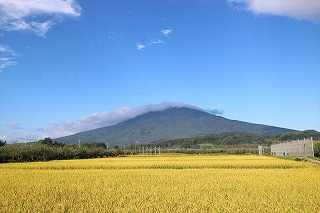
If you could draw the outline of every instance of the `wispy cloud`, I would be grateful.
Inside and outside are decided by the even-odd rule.
[[[136,44],[136,49],[139,50],[143,50],[144,48],[149,47],[155,45],[165,44],[166,42],[163,40],[159,38],[155,39],[150,39],[149,37],[149,41],[143,44],[139,43]],[[166,38],[170,38],[169,35],[174,31],[170,29],[166,29],[161,31],[162,37],[165,36]]]
[[[37,131],[42,133],[40,134],[44,137],[49,137],[54,138],[62,136],[70,135],[75,133],[83,131],[90,130],[90,125],[85,125],[78,123],[76,123],[70,120],[68,120],[61,123],[54,121],[49,121],[47,122],[48,128],[38,128]]]
[[[33,129],[30,129],[22,127],[19,125],[18,124],[16,121],[10,121],[6,123],[6,127],[10,129],[19,130],[30,131]]]
[[[162,34],[169,38],[169,35],[174,31],[171,29],[165,29],[161,31]]]
[[[146,46],[139,43],[137,43],[136,46],[137,50],[141,50],[145,48]]]
[[[165,44],[165,42],[160,39],[156,39],[158,40],[152,40],[147,44],[150,46],[157,44]]]
[[[153,40],[153,39],[148,42],[149,43],[143,44],[137,43],[136,46],[137,50],[142,50],[147,47],[153,46],[154,45],[165,44],[165,42],[160,39]]]
[[[224,111],[223,110],[215,109],[211,110],[213,109],[207,109],[206,111],[211,114],[216,115],[223,115],[224,113]]]
[[[252,12],[255,14],[264,14],[282,16],[286,16],[297,19],[301,19],[320,23],[320,0],[289,0],[291,1],[285,0],[227,0],[231,5],[237,8],[241,8]]]
[[[199,109],[198,107],[191,105],[179,102],[164,102],[160,104],[147,104],[142,106],[136,107],[122,107],[110,112],[106,111],[98,113],[93,113],[87,116],[82,117],[78,120],[82,123],[89,123],[93,124],[97,126],[107,126],[115,124],[135,117],[142,114],[149,112],[156,111],[162,111],[169,108],[174,107],[180,108],[181,107],[186,107],[190,108]]]
[[[0,44],[0,71],[1,73],[3,69],[6,68],[10,66],[14,66],[18,63],[15,61],[14,61],[16,57],[16,53],[10,47],[3,45]]]
[[[224,112],[221,110],[204,110],[193,105],[187,104],[180,102],[165,102],[158,104],[148,104],[136,107],[127,106],[116,109],[112,111],[106,111],[93,113],[89,115],[79,118],[77,122],[71,121],[69,120],[61,123],[53,121],[47,122],[48,128],[37,129],[43,134],[54,138],[74,134],[80,132],[102,127],[113,125],[130,119],[148,112],[157,111],[162,111],[166,109],[174,107],[178,108],[185,107],[199,110],[215,114],[221,115]]]
[[[57,21],[61,20],[61,16],[69,16],[76,17],[80,16],[81,11],[81,7],[77,4],[75,0],[49,0],[51,1],[43,0],[16,0],[12,1],[6,0],[0,0],[0,28],[7,31],[30,31],[34,33],[39,36],[44,36],[47,32]]]

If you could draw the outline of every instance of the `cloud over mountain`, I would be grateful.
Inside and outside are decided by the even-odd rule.
[[[150,112],[158,111],[162,111],[171,108],[180,108],[184,107],[198,110],[207,112],[213,114],[220,115],[224,112],[221,110],[204,110],[193,105],[187,104],[180,102],[163,102],[159,104],[148,104],[136,107],[132,107],[128,106],[118,108],[112,111],[107,111],[91,113],[90,115],[84,116],[78,119],[78,121],[76,122],[69,120],[61,123],[54,121],[47,122],[49,128],[43,128],[38,130],[47,136],[54,137],[59,137],[73,134],[78,132],[85,131],[102,127],[113,125],[130,119],[143,114]]]

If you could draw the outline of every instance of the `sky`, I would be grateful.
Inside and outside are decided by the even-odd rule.
[[[170,107],[188,107],[201,110],[230,119],[300,130],[312,129],[320,131],[320,0],[314,0],[111,0],[13,0],[0,0],[0,139],[10,142],[14,141],[37,140],[46,137],[54,138],[118,123],[150,111],[163,110]]]

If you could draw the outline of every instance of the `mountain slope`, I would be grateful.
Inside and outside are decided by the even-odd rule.
[[[183,107],[181,108],[171,108],[163,111],[151,112],[141,115],[127,121],[111,126],[101,128],[79,133],[73,135],[54,139],[60,142],[69,143],[75,143],[80,139],[83,143],[96,142],[107,142],[111,146],[116,145],[125,145],[136,142],[143,143],[196,136],[203,135],[225,133],[244,133],[267,134],[271,134],[294,131],[294,130],[264,125],[250,123],[228,119],[201,111]]]

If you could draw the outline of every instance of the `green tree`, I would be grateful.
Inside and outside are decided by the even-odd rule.
[[[316,141],[314,141],[314,153],[315,157],[320,157],[320,140]]]
[[[65,144],[60,142],[54,141],[49,137],[42,140],[39,140],[38,142],[45,145],[57,147],[62,147],[67,145]]]
[[[0,147],[6,145],[6,141],[0,140]]]

